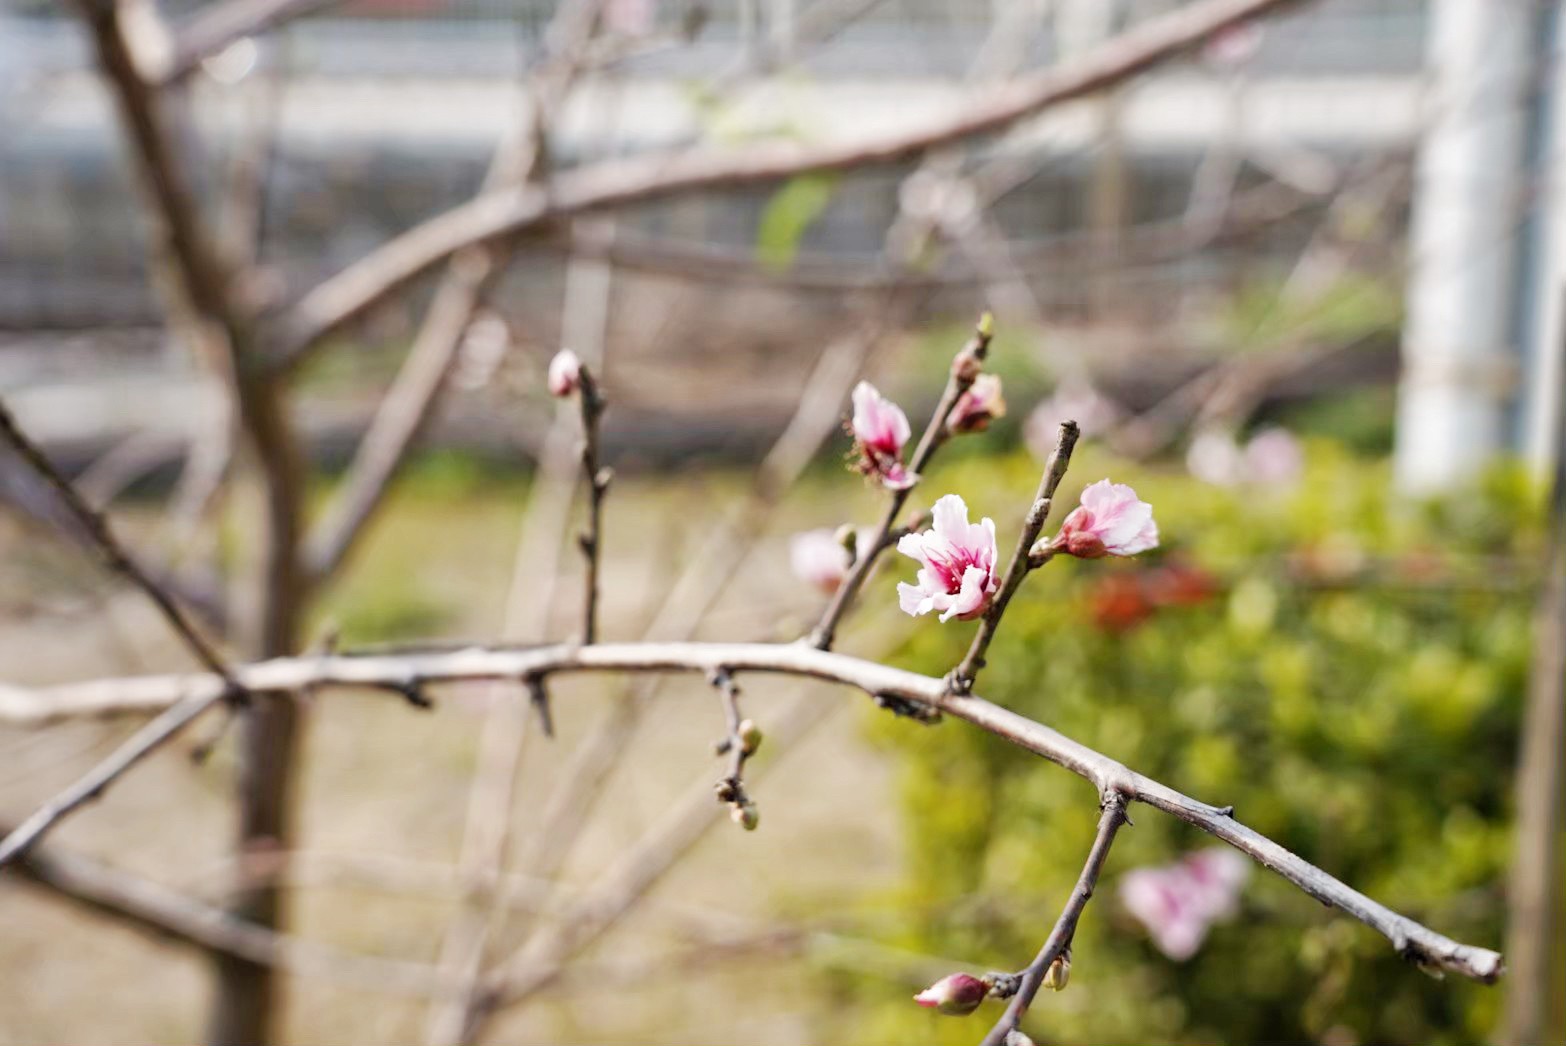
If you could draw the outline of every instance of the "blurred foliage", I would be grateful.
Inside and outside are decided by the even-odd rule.
[[[1333,342],[1347,343],[1377,331],[1396,332],[1400,327],[1402,312],[1401,285],[1388,282],[1382,275],[1347,271],[1308,293],[1300,293],[1275,277],[1259,279],[1242,288],[1233,301],[1227,326],[1228,341],[1241,350],[1271,349],[1288,343]]]
[[[790,179],[771,196],[760,215],[756,237],[756,250],[759,262],[774,271],[785,271],[794,261],[802,237],[824,212],[832,201],[839,178],[833,174],[807,174]]]
[[[1361,463],[1335,444],[1312,442],[1307,476],[1291,491],[1220,489],[1078,453],[1064,496],[1109,473],[1155,505],[1165,547],[1133,562],[1057,560],[1035,576],[1011,605],[978,690],[1201,799],[1237,805],[1237,817],[1381,901],[1460,939],[1495,948],[1501,940],[1514,754],[1529,657],[1530,562],[1541,532],[1538,503],[1519,474],[1498,471],[1476,495],[1442,504],[1416,505],[1390,495],[1386,465]],[[1470,1043],[1485,1040],[1497,1017],[1501,992],[1454,978],[1438,983],[1398,958],[1384,938],[1257,868],[1236,921],[1215,927],[1200,953],[1183,964],[1164,958],[1116,901],[1120,875],[1215,842],[1195,829],[1143,806],[1120,838],[1078,933],[1070,990],[1041,997],[1028,1023],[1037,1042]],[[902,910],[893,944],[1015,970],[1035,952],[1077,875],[1097,821],[1095,795],[1084,781],[955,721],[931,730],[877,713],[870,729],[900,766],[910,877],[901,896],[879,902]],[[992,1002],[967,1021],[936,1017],[886,993],[886,981],[833,974],[849,1018],[833,1028],[837,1042],[973,1042],[1000,1010]],[[1036,483],[1037,463],[1018,456],[933,472],[925,491],[961,491],[976,515],[996,516],[1007,552],[1021,499]],[[961,657],[973,627],[920,621],[893,664],[939,676]],[[1178,576],[1203,579],[1176,598],[1133,600]]]

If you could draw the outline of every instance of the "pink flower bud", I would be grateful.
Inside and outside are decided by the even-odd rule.
[[[965,1016],[977,1009],[989,993],[991,985],[989,981],[963,973],[955,973],[943,978],[913,997],[915,1002],[922,1006],[932,1008],[943,1014],[953,1016]]]
[[[547,384],[550,393],[557,397],[566,397],[576,392],[580,385],[582,364],[580,359],[571,349],[562,349],[552,359],[548,369]]]
[[[900,609],[914,617],[939,610],[942,623],[951,619],[970,620],[983,614],[1000,586],[997,571],[998,554],[993,520],[985,517],[979,524],[968,523],[968,508],[960,495],[950,494],[938,499],[932,510],[933,528],[922,533],[905,535],[898,543],[897,550],[922,564],[914,584],[899,583],[898,590]]]
[[[957,434],[985,431],[992,420],[1004,416],[1006,412],[1006,405],[1002,393],[1001,378],[992,374],[981,374],[959,398],[947,420],[948,431]]]
[[[1158,547],[1159,537],[1151,505],[1139,500],[1131,487],[1104,480],[1086,487],[1081,496],[1081,504],[1067,516],[1050,547],[1081,558],[1099,558],[1106,555],[1129,556]]]
[[[859,459],[855,466],[858,471],[877,478],[890,489],[901,490],[912,486],[918,478],[906,469],[901,460],[902,451],[912,433],[906,415],[898,406],[885,398],[868,382],[860,381],[851,394],[854,410],[850,425]]]

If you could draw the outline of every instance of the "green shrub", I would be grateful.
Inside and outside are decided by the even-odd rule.
[[[1379,900],[1463,941],[1499,947],[1517,729],[1528,667],[1531,561],[1539,535],[1536,504],[1517,475],[1496,474],[1481,493],[1442,505],[1412,506],[1389,495],[1387,469],[1314,444],[1306,478],[1289,493],[1218,489],[1079,453],[1062,494],[1108,474],[1154,504],[1165,547],[1133,562],[1057,560],[1033,576],[1010,607],[977,690],[1203,800],[1237,806],[1237,817]],[[1200,953],[1183,964],[1164,958],[1115,899],[1120,874],[1215,842],[1195,829],[1146,807],[1135,807],[1077,936],[1071,989],[1037,1002],[1028,1026],[1039,1043],[1472,1043],[1485,1039],[1498,1011],[1499,991],[1453,978],[1438,983],[1396,957],[1386,939],[1257,868],[1236,921],[1215,927]],[[902,946],[1010,970],[1025,964],[1047,932],[1090,844],[1097,813],[1093,790],[1079,778],[957,722],[931,730],[878,714],[870,728],[901,767],[909,882],[893,902]],[[853,1017],[834,1030],[841,1042],[974,1041],[999,1010],[991,1003],[970,1020],[935,1019],[877,985],[838,978]],[[963,493],[976,516],[994,515],[1006,550],[1038,467],[1020,456],[932,474],[923,491]],[[1217,585],[1209,598],[1157,609],[1140,621],[1110,598],[1147,590],[1173,562],[1209,571]],[[941,675],[963,653],[974,626],[918,621],[894,664]],[[900,562],[887,575],[913,573]]]

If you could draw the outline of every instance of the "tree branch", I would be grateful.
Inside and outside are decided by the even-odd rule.
[[[597,641],[597,613],[599,597],[599,571],[601,560],[603,501],[612,477],[612,471],[600,465],[600,425],[606,402],[588,365],[582,364],[580,370],[580,385],[578,393],[582,424],[581,469],[588,488],[588,529],[578,536],[577,542],[586,563],[583,615],[582,643],[591,644]]]
[[[1051,965],[1068,951],[1079,919],[1093,893],[1112,844],[1120,827],[1127,822],[1126,797],[1118,793],[1107,793],[1102,800],[1102,811],[1095,839],[1078,880],[1061,913],[1037,956],[1018,976],[1020,980],[1005,1012],[982,1041],[981,1046],[1007,1046],[1008,1034],[1017,1028],[1037,994]]]
[[[294,367],[314,345],[447,257],[466,246],[535,230],[547,223],[587,211],[650,201],[693,190],[736,187],[814,172],[836,171],[894,162],[940,146],[999,131],[1018,120],[1121,83],[1239,23],[1254,19],[1297,0],[1203,0],[1147,21],[1073,62],[999,85],[955,115],[869,141],[812,146],[780,141],[748,146],[741,152],[701,150],[679,155],[658,154],[596,164],[555,180],[547,189],[535,187],[484,194],[403,233],[311,290],[280,318],[271,341],[275,364]]]
[[[969,692],[979,670],[984,664],[984,656],[1008,604],[1028,573],[1048,560],[1048,554],[1036,558],[1031,551],[1050,513],[1055,492],[1068,467],[1080,430],[1075,421],[1067,420],[1060,425],[1057,442],[1044,471],[1037,494],[1026,515],[1012,559],[1000,589],[984,614],[967,654],[951,675],[952,687],[959,692]]]
[[[1116,761],[1048,727],[976,696],[950,693],[944,680],[800,644],[649,642],[507,648],[474,647],[454,652],[278,658],[237,667],[237,678],[253,692],[337,685],[391,691],[410,685],[481,679],[517,679],[561,673],[594,672],[761,672],[819,679],[846,685],[872,695],[891,696],[958,718],[1084,777],[1103,794],[1115,792],[1175,816],[1232,845],[1325,904],[1340,909],[1387,937],[1406,959],[1489,983],[1501,976],[1502,959],[1499,953],[1458,943],[1383,906],[1234,819],[1231,808],[1209,805],[1132,771]],[[14,721],[40,721],[57,717],[163,706],[177,700],[218,699],[224,682],[214,675],[175,675],[103,680],[36,690],[0,687],[0,716]]]
[[[157,883],[80,856],[59,852],[51,847],[40,847],[22,857],[16,868],[22,877],[142,931],[301,976],[350,985],[364,990],[400,995],[440,996],[456,989],[427,965],[352,953],[279,933]]]
[[[225,0],[202,9],[175,28],[172,52],[165,66],[152,71],[158,84],[164,86],[180,83],[199,69],[203,61],[219,54],[236,42],[277,28],[287,22],[313,13],[332,4],[336,0]]]

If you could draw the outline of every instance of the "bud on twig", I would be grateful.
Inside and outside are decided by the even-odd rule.
[[[747,801],[734,805],[731,811],[731,820],[742,827],[747,831],[755,831],[759,824],[759,810],[754,802]]]
[[[986,978],[980,978],[964,973],[955,973],[943,978],[913,997],[920,1006],[932,1008],[943,1014],[953,1016],[965,1016],[976,1010],[990,992],[993,983]]]
[[[549,392],[556,397],[564,398],[576,392],[580,386],[582,365],[580,358],[571,349],[562,349],[552,359],[548,369],[547,384]]]
[[[1069,980],[1071,965],[1069,950],[1056,957],[1046,971],[1042,981],[1042,987],[1059,992],[1064,990]]]
[[[737,732],[741,747],[742,754],[748,757],[758,749],[764,737],[763,733],[754,721],[747,719],[741,722]]]

